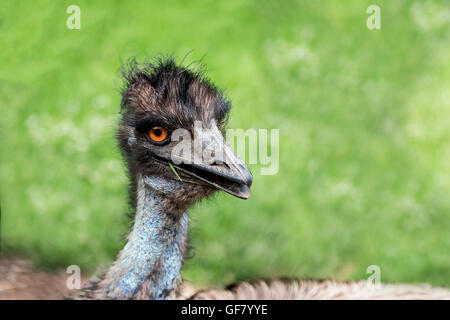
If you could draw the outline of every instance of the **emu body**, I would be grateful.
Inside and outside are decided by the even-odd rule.
[[[249,198],[252,176],[245,164],[225,143],[222,134],[231,105],[219,90],[199,73],[177,66],[173,60],[169,59],[142,66],[132,63],[124,74],[125,84],[122,96],[122,116],[118,131],[119,145],[126,163],[130,180],[130,197],[134,215],[134,224],[125,246],[118,256],[117,260],[99,280],[90,282],[77,298],[94,299],[167,299],[176,298],[180,271],[185,253],[188,229],[188,208],[197,201],[210,195],[220,189],[242,199]],[[365,282],[341,283],[330,281],[310,281],[296,280],[285,282],[275,280],[238,284],[227,290],[201,291],[190,298],[197,299],[296,299],[415,298],[450,298],[450,294],[447,289],[412,286],[385,285],[381,290],[368,290]],[[200,147],[192,151],[194,156],[211,147],[225,156],[220,159],[213,158],[206,162],[190,162],[185,155],[176,155],[181,162],[172,164],[176,142],[171,140],[170,133],[181,127],[193,136],[201,134]]]

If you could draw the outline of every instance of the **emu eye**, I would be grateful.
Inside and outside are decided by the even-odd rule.
[[[148,132],[148,134],[150,138],[153,142],[162,142],[167,139],[168,135],[168,132],[166,128],[160,127],[152,127]]]

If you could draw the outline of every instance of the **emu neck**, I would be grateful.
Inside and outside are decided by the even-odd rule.
[[[154,177],[139,177],[137,183],[137,201],[134,225],[127,242],[118,259],[111,268],[104,279],[104,290],[102,298],[107,299],[163,299],[170,298],[175,289],[183,259],[187,234],[188,220],[187,212],[181,213],[169,212],[173,206],[168,199],[167,194],[173,191],[173,183]]]

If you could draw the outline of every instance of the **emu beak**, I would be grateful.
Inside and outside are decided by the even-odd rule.
[[[226,143],[221,133],[215,125],[209,129],[202,129],[194,134],[193,149],[189,148],[192,152],[188,156],[184,155],[177,155],[172,152],[170,159],[165,159],[172,162],[176,170],[179,171],[183,181],[199,184],[207,185],[224,191],[232,195],[242,199],[248,199],[250,195],[250,187],[252,183],[252,175],[244,162],[231,149]],[[162,162],[159,157],[155,157],[156,160]]]

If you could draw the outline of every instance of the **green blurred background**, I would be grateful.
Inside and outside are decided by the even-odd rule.
[[[199,284],[217,285],[243,279],[282,276],[367,279],[366,268],[370,265],[379,265],[383,282],[424,282],[450,286],[450,4],[447,0],[423,1],[188,1],[116,1],[112,2],[72,1],[8,1],[2,1],[0,19],[1,193],[2,208],[1,235],[3,253],[24,255],[51,269],[76,264],[89,276],[99,266],[113,260],[129,227],[127,218],[126,179],[114,136],[120,101],[120,65],[132,56],[145,57],[160,54],[174,54],[180,61],[187,53],[186,63],[203,59],[215,84],[225,89],[233,104],[229,128],[280,128],[280,167],[277,175],[261,176],[257,165],[251,166],[254,176],[251,199],[244,201],[222,194],[191,209],[191,237],[195,255],[186,262],[183,273],[185,278]],[[66,29],[66,7],[75,3],[81,7],[81,30]],[[366,9],[371,3],[381,7],[381,30],[368,30]]]

